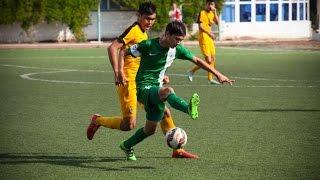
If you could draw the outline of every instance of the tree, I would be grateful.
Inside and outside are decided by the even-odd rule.
[[[38,24],[44,14],[44,0],[13,0],[15,1],[9,0],[1,0],[0,3],[0,24],[11,24],[15,22],[21,22],[21,27],[26,30],[33,24]]]
[[[153,2],[157,7],[157,20],[153,28],[153,30],[160,31],[165,28],[166,24],[169,22],[169,18],[168,13],[172,6],[173,1],[174,2],[178,3],[177,4],[182,6],[183,16],[183,21],[188,25],[190,25],[196,22],[198,14],[199,13],[201,9],[203,9],[205,4],[205,0],[198,1],[190,0],[154,0],[150,2]],[[145,2],[145,0],[111,0],[116,3],[117,3],[125,9],[129,9],[138,10],[139,6],[139,4]],[[220,12],[223,6],[223,4],[225,0],[216,0],[216,5],[219,12]]]
[[[90,11],[97,9],[98,4],[98,0],[0,0],[0,24],[12,24],[16,22],[21,23],[21,27],[27,32],[30,27],[40,22],[45,21],[49,22],[56,21],[61,22],[67,24],[75,36],[78,41],[84,41],[85,37],[82,28],[89,24],[89,15]]]

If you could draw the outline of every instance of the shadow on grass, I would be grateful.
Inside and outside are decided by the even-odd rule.
[[[120,161],[125,162],[126,160],[122,157],[107,157],[85,156],[75,156],[63,154],[51,154],[31,153],[7,153],[3,154],[0,154],[0,165],[8,164],[13,165],[25,164],[32,163],[43,163],[52,165],[71,166],[83,168],[96,169],[106,171],[127,171],[131,169],[139,170],[148,169],[155,169],[154,167],[148,166],[127,166],[119,168],[114,168],[106,166],[93,166],[87,164],[94,163],[99,163],[99,162],[103,163]]]
[[[234,111],[251,112],[320,112],[320,110],[314,109],[246,109],[244,110],[231,110]]]

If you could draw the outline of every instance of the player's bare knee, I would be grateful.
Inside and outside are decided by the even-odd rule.
[[[211,64],[213,60],[212,59],[212,58],[208,56],[206,57],[205,58],[205,59],[208,64]]]
[[[160,89],[159,94],[160,99],[163,100],[167,99],[168,95],[172,93],[174,93],[174,89],[170,87],[164,87]]]
[[[170,109],[166,107],[164,111],[164,119],[166,117],[170,117],[171,115]]]
[[[136,126],[136,118],[134,117],[124,117],[120,125],[120,129],[123,131],[129,131],[135,128]]]
[[[149,136],[153,135],[156,131],[157,127],[157,123],[148,123],[150,124],[146,124],[146,126],[144,128],[144,133],[148,136]]]
[[[152,135],[156,132],[156,128],[144,128],[144,132],[147,136],[151,136]]]

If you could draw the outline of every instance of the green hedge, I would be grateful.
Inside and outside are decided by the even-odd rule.
[[[11,24],[16,22],[20,22],[23,29],[28,33],[28,30],[31,26],[43,21],[47,21],[49,23],[53,21],[61,22],[67,24],[76,37],[77,41],[85,41],[85,36],[82,30],[89,22],[89,15],[90,11],[97,9],[98,4],[98,0],[0,0],[0,24]]]

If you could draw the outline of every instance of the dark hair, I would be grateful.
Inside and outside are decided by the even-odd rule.
[[[214,2],[215,4],[215,1],[213,0],[206,0],[206,3],[210,3]]]
[[[146,14],[147,15],[151,15],[155,13],[156,13],[156,7],[153,3],[149,1],[150,2],[145,2],[141,4],[140,4],[138,12],[142,15]]]
[[[165,32],[171,34],[169,35],[185,36],[186,34],[186,28],[184,24],[180,21],[173,21],[167,24]]]

